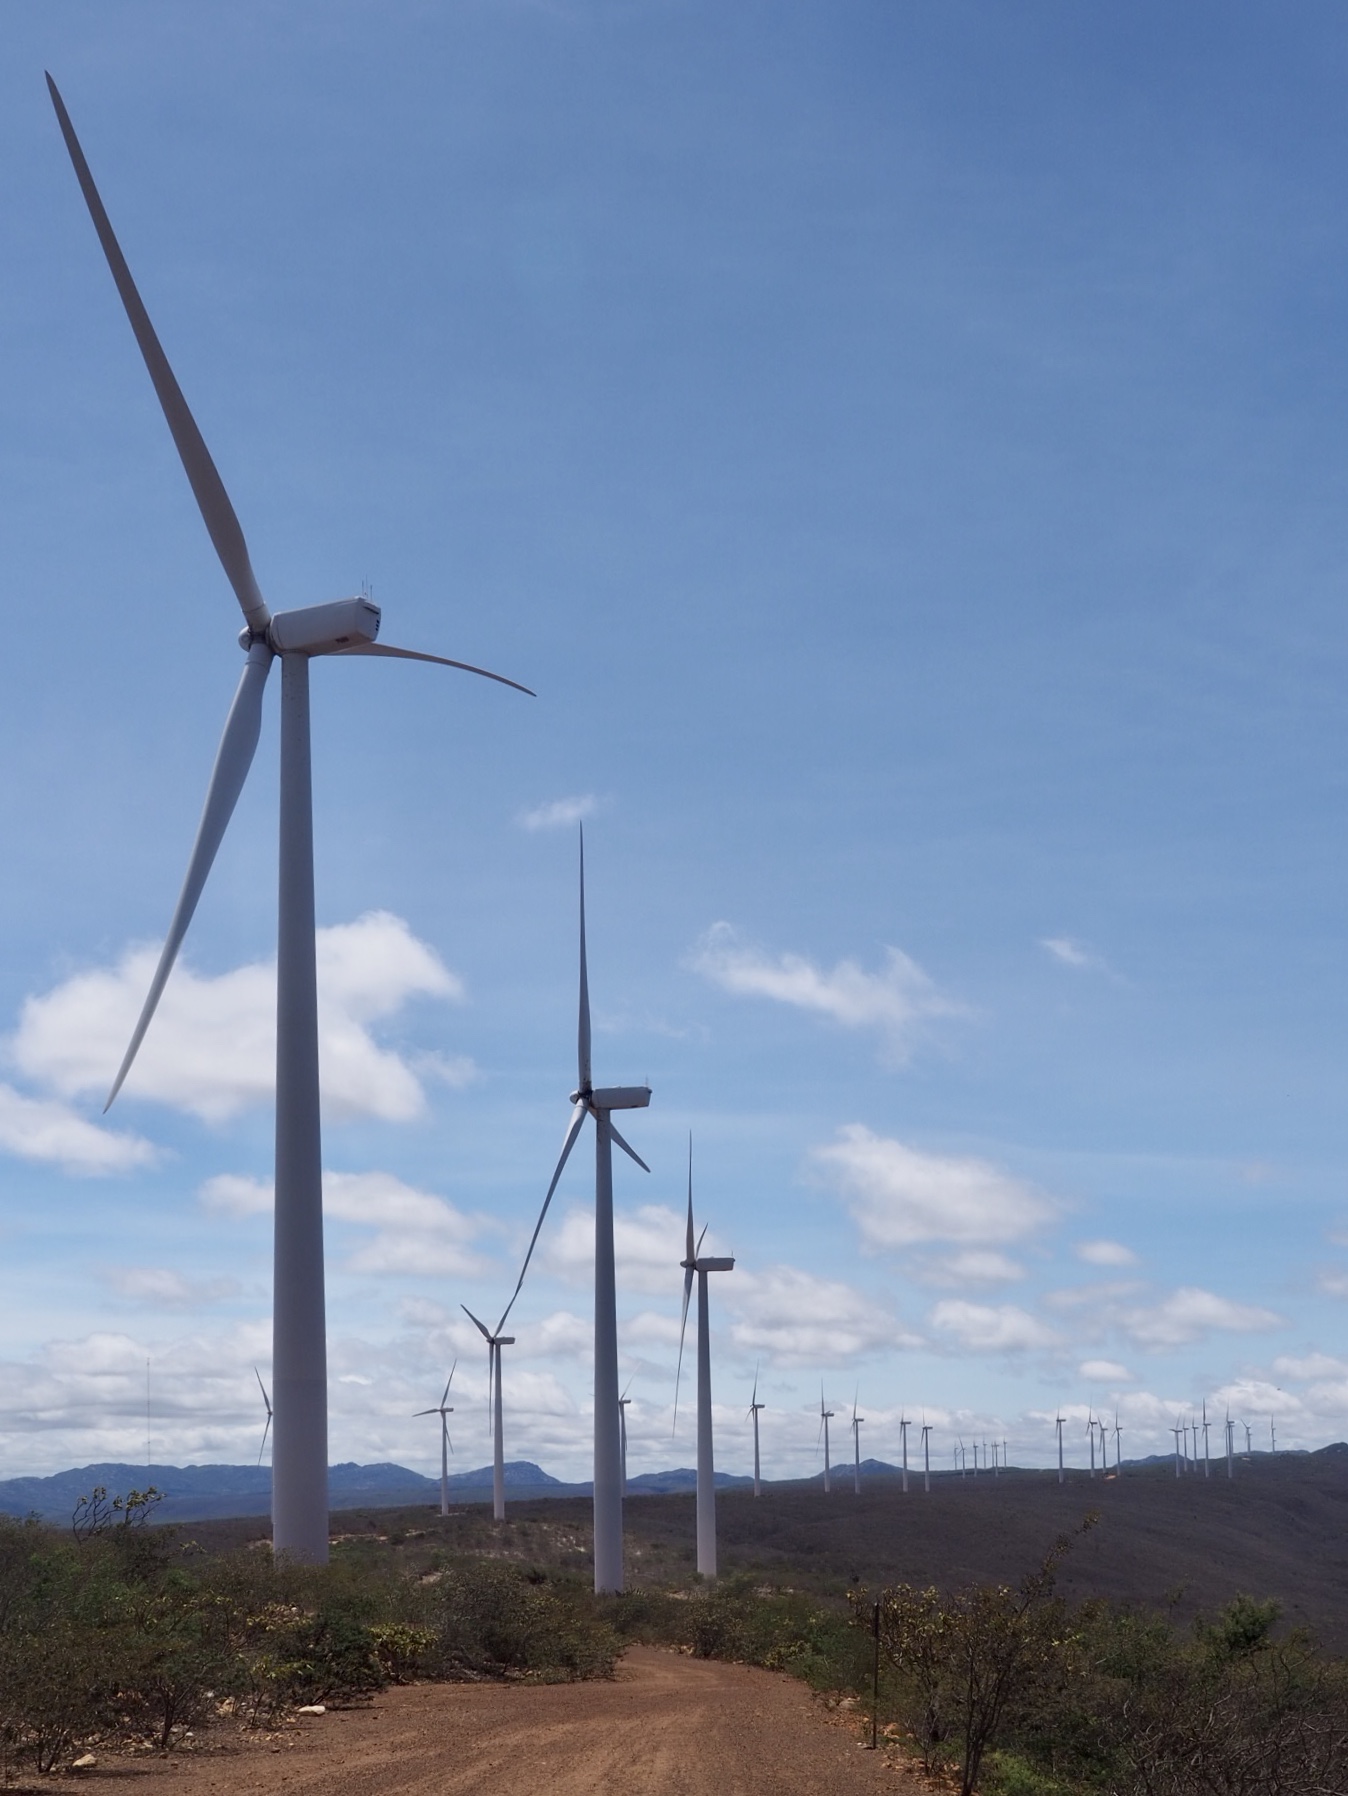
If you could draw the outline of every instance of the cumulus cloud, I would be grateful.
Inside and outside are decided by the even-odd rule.
[[[103,1278],[118,1294],[141,1305],[167,1309],[193,1309],[237,1296],[240,1288],[236,1280],[229,1278],[195,1280],[171,1269],[148,1267],[105,1268]]]
[[[393,1175],[382,1171],[355,1173],[323,1171],[324,1212],[327,1218],[375,1230],[372,1238],[355,1250],[345,1265],[349,1271],[365,1274],[426,1275],[474,1275],[484,1270],[486,1263],[469,1246],[485,1226],[480,1219],[468,1216],[443,1197],[414,1188]],[[274,1201],[272,1182],[227,1173],[205,1181],[198,1194],[205,1208],[236,1219],[272,1211]]]
[[[0,1084],[0,1150],[28,1160],[54,1164],[75,1175],[101,1175],[128,1171],[151,1164],[158,1156],[153,1144],[136,1135],[102,1128],[85,1119],[66,1103],[26,1096],[7,1084]]]
[[[1106,1239],[1078,1242],[1073,1249],[1078,1259],[1090,1265],[1105,1267],[1129,1267],[1138,1264],[1137,1254],[1123,1244]]]
[[[876,1028],[885,1038],[892,1056],[905,1059],[916,1034],[932,1019],[964,1014],[962,1007],[942,994],[921,968],[902,951],[888,947],[883,969],[869,973],[850,958],[825,971],[800,954],[786,953],[774,956],[745,941],[729,923],[716,922],[697,943],[686,964],[732,995],[764,997],[822,1016],[846,1028]]]
[[[1183,1286],[1155,1304],[1125,1309],[1119,1318],[1122,1328],[1137,1344],[1149,1348],[1163,1348],[1183,1345],[1206,1337],[1213,1332],[1263,1332],[1283,1325],[1281,1317],[1262,1307],[1237,1303],[1200,1288]]]
[[[652,1293],[666,1293],[680,1280],[679,1264],[684,1256],[686,1220],[668,1206],[654,1204],[614,1211],[614,1247],[618,1283],[622,1289]],[[558,1227],[545,1227],[539,1247],[544,1264],[557,1275],[577,1283],[593,1277],[595,1224],[593,1207],[575,1206],[568,1208]],[[704,1253],[716,1252],[709,1234]]]
[[[972,1157],[940,1156],[918,1151],[893,1138],[879,1136],[862,1124],[842,1127],[835,1142],[812,1150],[811,1159],[838,1187],[866,1242],[875,1249],[890,1249],[944,1241],[984,1247],[1023,1239],[1054,1215],[1054,1206],[1038,1192],[987,1162]]]
[[[779,1264],[762,1273],[737,1271],[716,1294],[734,1318],[731,1330],[733,1342],[744,1350],[771,1355],[778,1364],[840,1364],[866,1352],[922,1345],[883,1305],[844,1282],[823,1278],[797,1268]]]
[[[320,1051],[325,1119],[368,1116],[388,1121],[409,1121],[425,1108],[423,1085],[411,1060],[377,1042],[370,1026],[395,1014],[418,995],[456,1002],[464,997],[461,982],[403,920],[382,910],[317,932]],[[181,961],[175,968],[127,1083],[127,1094],[159,1101],[216,1124],[273,1097],[275,1051],[275,961],[247,964],[218,976],[199,975]],[[157,961],[157,948],[130,949],[113,968],[78,973],[46,994],[26,1000],[9,1051],[23,1074],[65,1098],[105,1095],[131,1034]],[[450,1062],[451,1077],[461,1083],[470,1069]]]
[[[593,815],[601,806],[595,794],[588,793],[558,799],[521,812],[517,820],[521,827],[532,832],[574,825]]]
[[[1078,970],[1094,969],[1103,965],[1099,957],[1082,943],[1068,936],[1041,938],[1039,945],[1059,964]]]
[[[1133,1376],[1127,1368],[1116,1362],[1104,1359],[1094,1359],[1083,1362],[1078,1369],[1079,1376],[1090,1382],[1112,1384],[1130,1381]]]
[[[1320,1273],[1316,1281],[1318,1289],[1327,1295],[1339,1298],[1348,1298],[1348,1272],[1332,1270]]]
[[[1024,1310],[1014,1305],[987,1306],[954,1299],[937,1303],[929,1318],[931,1328],[964,1351],[1015,1353],[1057,1347],[1061,1338],[1051,1329]]]

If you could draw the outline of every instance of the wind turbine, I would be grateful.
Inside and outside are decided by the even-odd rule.
[[[1209,1422],[1206,1416],[1206,1402],[1204,1398],[1202,1406],[1202,1422],[1204,1465],[1204,1473],[1205,1479],[1210,1478]]]
[[[50,95],[91,219],[209,536],[245,617],[239,640],[247,658],[219,746],[185,879],[145,1003],[104,1107],[109,1109],[125,1081],[161,997],[252,764],[260,733],[264,689],[274,659],[281,661],[280,865],[278,913],[273,1355],[274,1411],[272,1516],[274,1552],[318,1564],[328,1559],[327,1396],[309,701],[309,661],[323,655],[381,656],[455,667],[525,691],[514,682],[465,663],[378,643],[381,610],[364,596],[273,614],[262,596],[235,511],[155,333],[113,231],[61,96],[48,75]]]
[[[1171,1430],[1175,1437],[1175,1474],[1178,1480],[1181,1475],[1180,1444],[1180,1436],[1182,1429],[1182,1425],[1177,1423]]]
[[[505,1516],[503,1437],[503,1410],[501,1380],[501,1350],[504,1345],[515,1344],[515,1337],[503,1335],[500,1331],[504,1324],[504,1317],[494,1333],[464,1305],[460,1305],[487,1342],[489,1358],[489,1401],[493,1430],[493,1516],[495,1521],[503,1521]]]
[[[612,1147],[615,1142],[644,1172],[650,1169],[612,1123],[612,1111],[647,1108],[651,1095],[650,1086],[599,1088],[593,1086],[585,917],[583,824],[580,831],[580,954],[577,1087],[570,1096],[573,1109],[556,1166],[506,1316],[519,1293],[554,1192],[587,1115],[594,1118],[596,1158],[595,1251],[594,1446],[593,1510],[594,1522],[594,1579],[596,1593],[618,1593],[623,1589],[622,1483],[613,1213]]]
[[[857,1399],[859,1395],[859,1391],[854,1397],[854,1403],[850,1426],[854,1436],[854,1494],[859,1496],[861,1491],[860,1473],[859,1429],[866,1419],[857,1413]]]
[[[821,1386],[821,1401],[820,1405],[821,1427],[821,1435],[824,1453],[824,1492],[828,1494],[831,1488],[830,1475],[829,1433],[828,1424],[835,1412],[826,1409],[822,1383]]]
[[[1058,1456],[1058,1481],[1060,1485],[1065,1483],[1063,1435],[1064,1418],[1059,1412],[1056,1421]]]
[[[453,1447],[448,1432],[447,1416],[454,1412],[453,1406],[448,1406],[447,1400],[457,1362],[454,1361],[439,1405],[414,1414],[418,1417],[438,1415],[441,1421],[441,1437],[442,1459],[440,1489],[440,1513],[443,1518],[449,1514],[448,1495],[448,1456]]]
[[[1233,1480],[1233,1438],[1234,1424],[1230,1416],[1228,1406],[1225,1417],[1225,1446],[1228,1481]]]
[[[692,1195],[692,1139],[690,1133],[686,1238],[686,1255],[681,1264],[685,1273],[679,1355],[676,1371],[674,1418],[676,1426],[678,1389],[685,1332],[694,1274],[698,1289],[697,1476],[696,1501],[697,1571],[706,1578],[717,1577],[717,1555],[710,1355],[708,1274],[733,1270],[736,1261],[730,1257],[702,1257],[699,1251],[707,1229],[695,1240]]]
[[[1274,1417],[1270,1415],[1270,1450],[1271,1454],[1276,1454],[1276,1430]]]
[[[1251,1425],[1247,1423],[1243,1423],[1247,1437],[1247,1457],[1252,1454],[1252,1430]]]
[[[1114,1431],[1116,1446],[1116,1460],[1115,1465],[1116,1475],[1121,1475],[1121,1430],[1118,1412],[1116,1408]]]
[[[902,1480],[901,1489],[905,1495],[908,1491],[908,1453],[907,1430],[910,1424],[903,1412],[901,1411],[900,1427],[902,1454]]]
[[[930,1494],[930,1460],[929,1453],[931,1425],[925,1423],[925,1418],[921,1425],[921,1433],[924,1456],[924,1490],[926,1494]]]
[[[630,1388],[630,1382],[618,1399],[620,1432],[621,1481],[623,1498],[627,1496],[627,1428],[625,1410],[632,1400],[627,1393]]]
[[[752,1420],[754,1437],[754,1494],[756,1498],[761,1496],[760,1453],[759,1448],[759,1414],[766,1406],[757,1400],[758,1369],[756,1366],[754,1385],[748,1414]]]
[[[264,1432],[260,1446],[257,1463],[260,1466],[273,1420],[273,1413],[271,1400],[258,1370],[255,1365],[255,1373],[266,1411],[266,1421],[264,1427]]]
[[[1092,1411],[1088,1411],[1088,1431],[1090,1439],[1090,1466],[1089,1475],[1092,1480],[1095,1476],[1095,1421]]]

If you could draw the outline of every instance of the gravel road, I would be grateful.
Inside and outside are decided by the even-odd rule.
[[[425,1685],[389,1690],[370,1708],[328,1712],[267,1739],[215,1736],[216,1745],[198,1754],[129,1762],[106,1760],[80,1781],[108,1796],[129,1786],[152,1796],[154,1783],[194,1796],[461,1796],[592,1796],[814,1796],[885,1790],[893,1796],[916,1796],[916,1785],[858,1745],[859,1722],[826,1714],[804,1686],[787,1676],[637,1647],[626,1654],[615,1681],[564,1685]]]

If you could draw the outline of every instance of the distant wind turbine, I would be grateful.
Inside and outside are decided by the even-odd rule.
[[[908,1452],[907,1431],[910,1423],[901,1410],[900,1428],[902,1455],[901,1475],[902,1479],[901,1488],[904,1494],[908,1494]]]
[[[1088,1412],[1088,1431],[1090,1439],[1090,1464],[1089,1477],[1094,1480],[1096,1470],[1095,1459],[1095,1420],[1092,1412]]]
[[[1121,1475],[1121,1430],[1118,1412],[1116,1408],[1114,1427],[1113,1431],[1116,1445],[1116,1456],[1115,1465],[1116,1475]]]
[[[1058,1463],[1058,1481],[1061,1486],[1065,1480],[1063,1433],[1064,1419],[1059,1412],[1056,1419]]]
[[[924,1458],[924,1492],[930,1495],[930,1445],[931,1425],[927,1424],[924,1417],[921,1427],[921,1434]]]
[[[1209,1423],[1206,1413],[1206,1398],[1202,1405],[1202,1428],[1203,1438],[1204,1472],[1205,1479],[1210,1478]]]
[[[859,1395],[859,1391],[854,1397],[854,1402],[850,1426],[854,1437],[854,1493],[859,1497],[861,1490],[860,1471],[859,1429],[866,1419],[857,1413],[857,1399]]]
[[[482,1334],[488,1346],[489,1362],[489,1405],[493,1434],[493,1518],[503,1522],[505,1515],[502,1381],[501,1350],[504,1345],[515,1344],[515,1338],[501,1333],[504,1317],[494,1333],[464,1305],[460,1306]]]
[[[1252,1427],[1247,1423],[1243,1423],[1247,1437],[1247,1457],[1252,1453]]]
[[[752,1420],[754,1439],[754,1497],[761,1497],[761,1484],[759,1438],[759,1414],[766,1406],[757,1400],[758,1370],[756,1365],[753,1392],[748,1414]]]
[[[1181,1475],[1180,1438],[1183,1424],[1177,1424],[1171,1430],[1175,1437],[1175,1475],[1178,1480]]]
[[[447,1416],[454,1412],[453,1406],[448,1406],[447,1401],[457,1363],[454,1361],[443,1393],[440,1405],[415,1413],[417,1417],[439,1415],[441,1423],[441,1436],[442,1460],[440,1486],[440,1513],[442,1517],[449,1515],[448,1494],[448,1456],[452,1448],[448,1430]]]
[[[627,1493],[627,1438],[626,1409],[632,1400],[627,1393],[630,1388],[630,1382],[619,1398],[621,1475],[622,1493],[625,1499]]]
[[[1228,1406],[1225,1417],[1225,1449],[1228,1481],[1233,1480],[1233,1442],[1234,1424],[1230,1415]]]
[[[258,1370],[255,1365],[255,1373],[266,1411],[266,1418],[263,1435],[259,1450],[257,1465],[261,1464],[273,1418],[272,1404],[268,1393]]]
[[[697,1571],[706,1578],[717,1577],[717,1553],[710,1354],[708,1274],[733,1270],[736,1261],[730,1257],[701,1257],[700,1249],[707,1225],[695,1242],[692,1192],[692,1139],[690,1133],[688,1180],[686,1254],[681,1264],[685,1272],[679,1354],[676,1376],[674,1419],[677,1424],[678,1387],[688,1311],[694,1276],[697,1280],[698,1301],[697,1324],[698,1353],[697,1386],[697,1477],[696,1500]]]
[[[830,1491],[830,1453],[828,1424],[836,1412],[826,1409],[822,1383],[820,1404],[821,1430],[820,1438],[822,1439],[824,1455],[824,1490],[826,1494]]]
[[[273,615],[260,590],[235,510],[160,344],[109,221],[63,101],[49,75],[49,93],[91,219],[208,534],[245,619],[238,640],[247,658],[219,746],[186,875],[145,1002],[104,1107],[109,1108],[123,1085],[157,1008],[250,770],[260,735],[264,691],[273,660],[281,662],[280,825],[276,1042],[273,1319],[273,1545],[275,1553],[318,1564],[328,1561],[328,1429],[309,685],[310,660],[333,655],[398,658],[457,668],[527,692],[513,681],[458,661],[376,642],[382,613],[367,597],[346,598]]]
[[[1276,1430],[1274,1417],[1270,1415],[1270,1453],[1276,1453]]]
[[[594,1444],[593,1512],[594,1522],[594,1586],[597,1593],[617,1593],[623,1589],[622,1483],[613,1208],[612,1145],[616,1143],[644,1172],[650,1170],[613,1124],[612,1111],[648,1107],[651,1094],[649,1086],[594,1088],[591,1065],[591,1024],[587,966],[583,825],[580,836],[580,956],[577,1089],[570,1095],[573,1109],[555,1169],[506,1316],[517,1297],[558,1182],[587,1116],[594,1118],[596,1155],[595,1250]]]

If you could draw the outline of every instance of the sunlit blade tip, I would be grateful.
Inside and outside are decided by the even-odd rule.
[[[613,1125],[610,1117],[609,1129],[612,1140],[644,1171],[650,1172],[649,1166],[631,1146]]]

